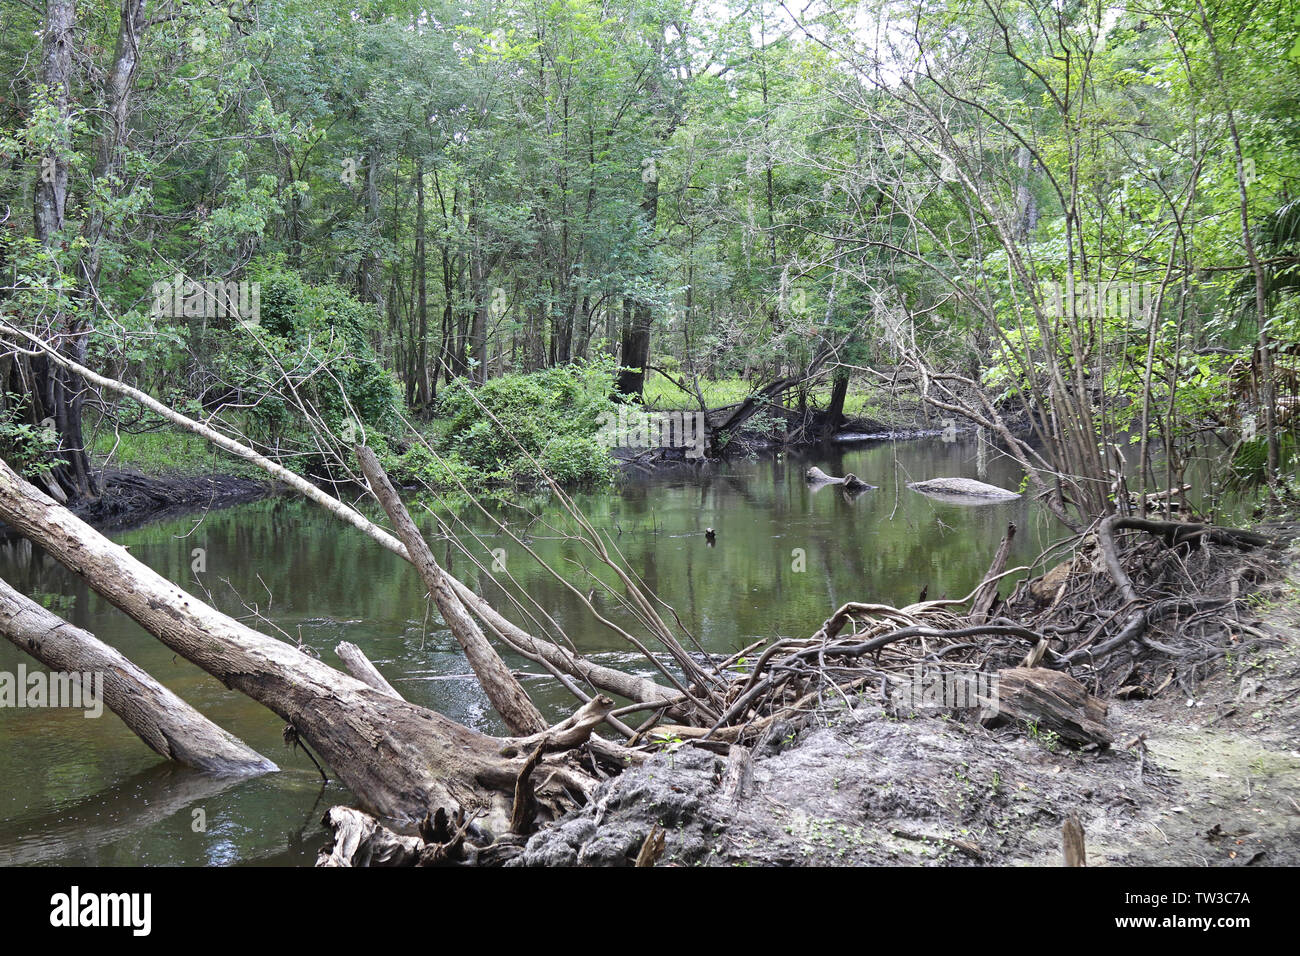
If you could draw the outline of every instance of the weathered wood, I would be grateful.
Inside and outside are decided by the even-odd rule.
[[[1055,733],[1066,743],[1076,746],[1091,744],[1109,745],[1114,739],[1106,724],[1108,708],[1104,701],[1088,693],[1080,682],[1063,672],[1041,668],[1018,668],[1000,669],[996,686],[996,713],[989,716],[989,722],[1009,721],[1035,726],[1038,731]]]
[[[0,634],[51,670],[71,674],[94,674],[102,683],[103,703],[154,752],[179,764],[214,773],[236,775],[260,774],[278,770],[276,764],[209,720],[113,648],[25,597],[0,579]]]
[[[517,752],[529,750],[536,746],[543,746],[547,752],[578,747],[588,741],[596,727],[600,725],[614,708],[615,701],[600,694],[589,701],[567,718],[539,733],[512,741],[512,756]]]
[[[816,466],[811,466],[805,474],[806,481],[815,486],[836,485],[842,486],[849,491],[873,490],[874,486],[862,481],[854,475],[850,473],[842,477],[830,476]]]
[[[388,696],[281,641],[262,634],[212,608],[151,569],[28,484],[0,460],[0,519],[40,546],[171,649],[231,687],[268,707],[295,728],[301,739],[327,762],[367,810],[397,819],[418,819],[432,807],[494,808],[511,793],[524,759],[501,756],[510,741],[476,732],[436,712]],[[583,798],[596,784],[595,779],[559,760],[547,766],[538,792],[557,808]]]
[[[1072,811],[1064,822],[1062,830],[1062,842],[1064,861],[1064,865],[1068,867],[1085,867],[1086,863],[1085,833],[1077,813]]]
[[[908,487],[918,492],[929,495],[992,500],[1013,500],[1022,497],[1019,493],[972,479],[960,477],[945,477],[909,483]]]
[[[1012,542],[1017,530],[1015,523],[1009,523],[1007,530],[1000,543],[992,563],[982,582],[978,588],[972,601],[971,622],[978,624],[986,620],[993,605],[998,596],[998,580],[1005,568],[1009,557]]]
[[[665,849],[665,834],[663,828],[656,824],[646,836],[633,867],[642,868],[655,866]]]
[[[337,806],[327,811],[321,822],[334,833],[331,843],[321,849],[316,862],[316,867],[353,867],[412,866],[418,861],[423,844],[419,837],[399,835],[379,824],[373,817],[352,808]]]
[[[595,663],[558,645],[533,636],[509,621],[478,595],[456,578],[449,576],[450,585],[468,609],[494,634],[516,652],[535,662],[548,664],[560,671],[587,682],[597,688],[649,706],[667,706],[670,714],[678,710],[673,704],[682,700],[681,694],[654,681]]]
[[[393,523],[416,569],[435,602],[444,621],[461,647],[480,684],[500,716],[515,734],[524,735],[545,731],[547,723],[518,680],[493,648],[450,585],[449,578],[438,564],[430,549],[372,450],[365,446],[357,446],[356,455],[373,493]]]
[[[745,797],[753,782],[753,763],[750,748],[734,744],[729,747],[727,764],[720,787],[720,794],[725,801],[736,803]]]
[[[378,691],[396,699],[403,700],[402,696],[383,676],[357,645],[349,642],[341,642],[335,647],[335,652],[352,676]]]

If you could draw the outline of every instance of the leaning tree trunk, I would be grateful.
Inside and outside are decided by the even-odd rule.
[[[539,732],[546,728],[546,723],[520,683],[493,648],[450,585],[449,577],[439,565],[370,447],[358,446],[356,453],[370,487],[392,522],[444,620],[461,646],[472,669],[498,713],[514,733],[523,735]]]
[[[118,651],[23,596],[4,581],[0,579],[0,634],[51,670],[68,674],[95,674],[102,679],[103,704],[114,713],[152,750],[171,761],[201,770],[223,774],[255,774],[276,771],[276,765],[215,724],[146,673]]]
[[[386,695],[283,642],[260,633],[214,609],[146,566],[23,480],[6,463],[0,462],[0,518],[53,556],[175,652],[285,719],[297,736],[323,757],[368,811],[402,820],[415,820],[436,809],[492,810],[497,820],[513,799],[516,783],[528,759],[522,748],[532,742],[490,737],[459,724],[438,713]],[[553,756],[538,770],[536,794],[556,811],[575,796],[582,799],[596,781]]]

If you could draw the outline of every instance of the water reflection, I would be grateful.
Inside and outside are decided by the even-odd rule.
[[[673,606],[685,626],[712,652],[733,653],[759,639],[810,633],[839,605],[852,599],[908,604],[926,587],[930,598],[962,596],[978,583],[1009,521],[1020,528],[1010,563],[1025,564],[1062,533],[1027,499],[972,506],[930,499],[905,488],[909,480],[977,474],[976,442],[893,444],[702,466],[698,474],[630,481],[616,493],[579,493],[574,499],[647,587]],[[60,711],[0,710],[0,774],[12,784],[0,791],[0,862],[161,863],[311,863],[319,840],[319,806],[349,798],[336,783],[322,796],[319,778],[306,758],[283,748],[280,719],[179,659],[43,554],[20,542],[0,547],[0,574],[25,593],[52,595],[61,614],[115,646],[207,715],[286,768],[282,773],[234,784],[167,768],[110,714],[95,722]],[[451,637],[426,607],[424,588],[407,564],[303,501],[276,499],[115,534],[139,559],[228,612],[339,664],[332,648],[344,640],[356,643],[406,697],[490,733],[502,730]],[[539,627],[510,602],[513,597],[547,627],[552,619],[585,653],[651,675],[618,637],[595,621],[583,602],[589,593],[603,614],[626,624],[631,620],[597,582],[611,578],[571,536],[573,525],[546,497],[490,506],[530,548],[565,574],[579,593],[566,589],[476,510],[444,516],[487,571],[476,567],[445,540],[434,551],[521,625]],[[877,488],[857,494],[806,485],[803,472],[814,463],[833,476],[851,472]],[[549,717],[566,712],[572,703],[547,677],[529,678],[528,685]],[[1016,490],[1022,478],[1014,464],[995,455],[986,462],[987,481]],[[24,655],[7,643],[0,647],[0,670],[14,670]],[[207,830],[193,830],[193,810],[205,810]],[[193,570],[195,548],[203,549],[205,571]],[[515,658],[510,664],[532,673],[535,666]]]

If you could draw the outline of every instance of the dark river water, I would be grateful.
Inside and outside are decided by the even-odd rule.
[[[906,481],[942,476],[977,476],[976,449],[972,443],[928,441],[875,445],[838,453],[738,461],[714,467],[709,474],[628,482],[616,491],[574,495],[596,529],[608,532],[630,566],[677,614],[708,651],[730,653],[763,638],[810,634],[840,604],[853,600],[908,604],[927,586],[929,598],[962,596],[979,582],[1009,521],[1020,527],[1010,564],[1027,564],[1064,531],[1027,501],[966,506],[935,501],[905,488]],[[280,719],[178,658],[48,558],[21,543],[0,546],[0,574],[23,593],[53,595],[57,612],[112,644],[211,718],[281,765],[281,772],[246,781],[221,780],[166,766],[107,711],[97,720],[69,710],[0,708],[0,864],[310,864],[325,837],[318,820],[328,806],[352,799],[339,783],[323,784],[305,755],[285,747]],[[356,642],[404,696],[490,733],[502,730],[450,635],[426,609],[424,590],[411,567],[312,505],[293,499],[276,499],[190,516],[112,535],[142,561],[229,613],[309,649],[334,666],[338,641]],[[609,663],[649,672],[562,586],[478,511],[442,512],[485,565],[497,564],[496,581],[510,576],[586,651]],[[585,551],[562,533],[570,527],[552,502],[542,496],[493,507],[538,553],[586,592],[592,587]],[[850,499],[834,486],[812,491],[802,477],[811,463],[834,475],[850,471],[879,488]],[[434,542],[435,552],[506,611],[501,591],[446,540]],[[566,714],[575,704],[547,678],[527,681],[548,717]],[[988,461],[986,481],[1016,490],[1022,477],[1012,462]],[[39,666],[7,642],[0,642],[0,672]],[[202,548],[206,569],[196,573],[194,550]],[[705,527],[717,529],[714,546],[703,536]],[[421,523],[432,532],[435,520],[426,512]],[[516,608],[508,616],[527,624]]]

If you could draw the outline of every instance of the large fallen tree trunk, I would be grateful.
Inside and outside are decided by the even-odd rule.
[[[0,460],[0,519],[40,546],[170,648],[236,690],[263,704],[288,722],[302,741],[319,753],[368,810],[397,819],[415,820],[440,807],[494,811],[494,819],[508,809],[527,756],[502,756],[512,741],[479,733],[433,711],[390,697],[279,640],[263,635],[200,601],[131,556],[25,481]],[[585,795],[596,781],[558,758],[548,757],[537,795],[555,809]]]
[[[848,491],[860,491],[869,490],[875,487],[863,481],[853,474],[849,473],[842,477],[837,477],[829,475],[814,465],[808,469],[805,475],[805,480],[811,485],[818,487],[829,485],[841,485]]]
[[[275,764],[215,724],[146,673],[118,651],[23,596],[4,581],[0,579],[0,634],[51,670],[70,675],[93,675],[101,685],[104,706],[120,717],[126,726],[157,754],[185,766],[221,774],[258,774],[278,770]]]

